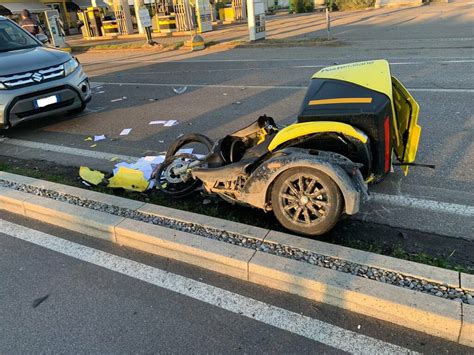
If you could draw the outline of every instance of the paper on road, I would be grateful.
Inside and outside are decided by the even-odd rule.
[[[120,136],[129,135],[132,130],[132,128],[126,128],[128,129],[123,129],[120,134]]]

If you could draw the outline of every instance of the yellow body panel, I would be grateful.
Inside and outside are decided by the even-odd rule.
[[[149,182],[145,179],[142,171],[136,170],[121,166],[113,177],[109,179],[108,187],[113,188],[122,188],[127,190],[134,191],[143,192],[148,188]]]
[[[368,138],[365,134],[352,126],[344,123],[329,121],[317,121],[315,122],[306,122],[293,124],[279,131],[271,142],[268,148],[271,152],[281,144],[296,138],[315,133],[331,132],[335,132],[356,138],[366,144]]]
[[[397,117],[397,129],[401,134],[405,141],[394,147],[395,152],[399,161],[402,163],[411,163],[415,161],[418,146],[421,134],[421,127],[417,124],[419,112],[419,105],[404,86],[394,77],[392,77],[392,83],[394,88],[393,93],[393,101],[395,113]],[[401,166],[406,176],[408,172],[408,166]]]
[[[375,91],[380,92],[392,98],[391,76],[390,72],[389,63],[385,60],[374,60],[372,61],[368,61],[352,63],[328,67],[319,71],[313,75],[313,79],[317,78],[326,79],[331,79],[344,81],[359,85]]]
[[[373,60],[339,65],[324,68],[314,74],[312,78],[329,79],[344,81],[358,85],[384,94],[390,99],[392,104],[393,120],[392,126],[394,127],[394,145],[398,147],[401,143],[401,136],[398,131],[396,121],[395,112],[393,104],[392,85],[390,69],[388,61],[384,60]]]
[[[88,167],[82,166],[81,165],[79,172],[80,177],[85,181],[93,185],[98,185],[104,181],[105,176],[102,172],[94,170],[89,169]]]

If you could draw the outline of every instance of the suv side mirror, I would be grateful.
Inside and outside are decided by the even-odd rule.
[[[39,33],[41,34],[36,34],[36,36],[35,36],[41,43],[46,44],[49,40],[49,39],[45,34]]]

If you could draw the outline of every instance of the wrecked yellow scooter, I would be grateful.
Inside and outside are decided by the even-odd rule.
[[[164,193],[177,197],[183,197],[194,191],[201,183],[206,192],[216,194],[227,201],[259,208],[273,213],[284,227],[294,232],[307,235],[318,235],[328,232],[338,221],[342,214],[353,215],[358,212],[361,202],[367,195],[367,184],[382,181],[392,168],[392,154],[396,157],[406,175],[409,165],[414,162],[422,129],[417,123],[419,108],[418,104],[398,80],[391,76],[388,61],[376,60],[328,67],[314,74],[295,124],[279,129],[271,117],[262,116],[254,123],[215,142],[200,134],[185,135],[170,146],[164,162],[157,172],[158,185]],[[203,157],[178,152],[183,146],[198,143],[205,146],[208,154]]]

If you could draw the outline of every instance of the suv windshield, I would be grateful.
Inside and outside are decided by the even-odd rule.
[[[0,20],[0,52],[3,52],[28,48],[39,46],[39,43],[35,40],[27,33],[15,24],[8,20]]]

